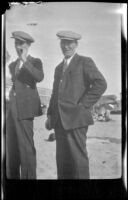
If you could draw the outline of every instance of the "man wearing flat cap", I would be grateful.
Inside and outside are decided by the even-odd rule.
[[[54,78],[53,89],[47,114],[47,119],[45,125],[48,130],[55,129],[56,143],[56,153],[57,171],[58,179],[90,179],[89,168],[89,163],[88,156],[86,148],[86,141],[88,126],[94,124],[93,119],[91,113],[92,106],[96,103],[107,88],[107,84],[103,76],[96,66],[93,60],[89,57],[81,56],[76,53],[76,49],[78,45],[78,40],[81,39],[81,35],[70,31],[62,31],[57,33],[57,35],[60,39],[60,45],[64,58],[62,62],[56,67],[55,72]]]
[[[9,110],[6,123],[6,170],[7,178],[12,179],[36,179],[36,150],[34,146],[34,142],[33,138],[34,134],[33,129],[33,123],[34,117],[42,115],[41,104],[39,96],[36,85],[38,81],[39,82],[43,80],[44,76],[42,62],[39,58],[35,58],[29,55],[28,56],[28,51],[31,44],[35,41],[29,34],[21,31],[16,31],[12,33],[12,38],[14,38],[15,43],[15,47],[18,57],[16,60],[9,65],[9,68],[13,84],[9,97]]]

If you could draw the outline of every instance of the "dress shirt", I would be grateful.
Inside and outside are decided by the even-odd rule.
[[[66,59],[67,58],[64,58],[64,62],[67,62],[67,65],[69,65],[71,61],[75,54],[75,52],[71,57]]]

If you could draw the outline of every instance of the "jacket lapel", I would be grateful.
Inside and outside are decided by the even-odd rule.
[[[79,55],[77,54],[75,54],[70,63],[68,67],[65,72],[65,74],[66,74],[73,70],[76,65],[77,67],[77,63],[79,59]],[[59,65],[58,69],[58,73],[57,73],[59,78],[61,78],[61,77],[63,73],[63,69],[64,61],[62,61]]]
[[[65,72],[67,73],[73,70],[77,63],[79,59],[79,55],[77,54],[75,54],[70,63],[66,71]]]
[[[58,76],[59,80],[62,76],[63,70],[64,61],[62,61],[59,65],[58,70],[58,74],[57,72]]]

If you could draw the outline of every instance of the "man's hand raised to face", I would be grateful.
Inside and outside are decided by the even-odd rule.
[[[20,47],[19,47],[21,51],[21,55],[20,53],[19,57],[24,63],[27,59],[28,51],[29,46],[27,45],[29,44],[24,43],[26,44],[24,44]]]

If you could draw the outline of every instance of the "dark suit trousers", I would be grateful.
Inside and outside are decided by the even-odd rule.
[[[18,120],[17,118],[17,114],[16,101],[15,96],[12,95],[10,105],[10,109],[8,113],[6,124],[6,168],[7,178],[14,179],[36,179],[36,151],[34,145],[33,134],[34,136],[33,129],[33,119],[22,120]]]
[[[56,125],[55,129],[56,139],[56,155],[57,169],[58,179],[89,179],[89,163],[88,156],[86,148],[86,136],[88,128],[89,127],[85,127],[66,131],[63,127],[60,118],[59,118]]]

